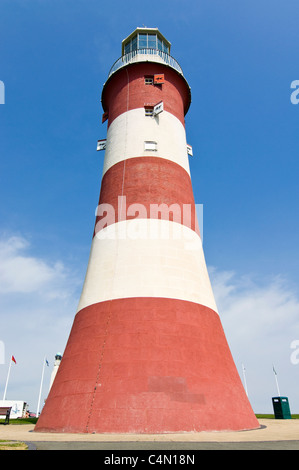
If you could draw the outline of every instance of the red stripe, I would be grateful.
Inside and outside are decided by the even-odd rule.
[[[59,370],[36,427],[35,431],[78,432],[133,432],[148,433],[215,430],[234,430],[255,428],[259,426],[248,400],[236,369],[218,316],[213,310],[195,303],[172,299],[156,298],[127,298],[98,303],[83,309],[76,316]]]
[[[105,174],[102,181],[98,210],[95,225],[94,235],[106,226],[121,220],[136,218],[155,218],[167,220],[173,220],[186,226],[200,234],[196,217],[196,212],[190,175],[179,165],[166,159],[154,157],[137,157],[122,161],[112,166]],[[141,213],[137,211],[138,207],[133,208],[132,204],[141,204]],[[125,199],[120,204],[119,199],[122,195]],[[114,210],[110,211],[107,205],[111,206]],[[122,214],[119,213],[120,205],[122,209]],[[158,205],[161,211],[156,210]]]
[[[146,105],[153,106],[162,100],[164,103],[164,110],[170,112],[180,120],[185,125],[184,117],[190,105],[190,90],[184,78],[172,69],[161,64],[151,63],[139,63],[137,64],[132,64],[116,72],[106,83],[103,89],[102,96],[102,103],[104,111],[109,113],[108,127],[116,117],[125,112],[133,109],[142,108]],[[164,74],[164,83],[161,85],[146,85],[143,77],[153,75],[158,74]]]

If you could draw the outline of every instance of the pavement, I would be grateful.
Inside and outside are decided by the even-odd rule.
[[[259,419],[260,428],[253,430],[239,431],[205,432],[154,434],[97,434],[43,433],[34,431],[34,425],[17,425],[13,424],[0,426],[0,439],[28,442],[29,450],[100,450],[105,451],[116,450],[120,451],[139,450],[164,450],[175,451],[180,450],[184,451],[191,450],[299,450],[299,419],[286,420],[266,419]]]

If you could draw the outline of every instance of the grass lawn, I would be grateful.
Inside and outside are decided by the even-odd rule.
[[[18,418],[16,419],[10,419],[9,424],[10,425],[28,424],[36,424],[37,420],[37,418],[27,418],[21,419],[23,418]],[[6,419],[0,419],[0,424],[4,424],[5,420]]]
[[[259,419],[275,419],[274,414],[256,414],[256,417]],[[299,419],[299,414],[293,414],[291,415],[292,419]]]
[[[19,441],[14,441],[0,440],[0,451],[3,450],[28,450],[28,446],[26,443]]]

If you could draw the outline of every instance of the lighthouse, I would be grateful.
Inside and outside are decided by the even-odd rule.
[[[51,388],[57,373],[59,367],[61,362],[62,356],[60,352],[59,352],[55,355],[55,359],[53,368],[50,379],[49,392]]]
[[[94,433],[155,433],[253,429],[259,426],[240,379],[226,339],[208,275],[197,218],[189,165],[192,148],[186,140],[185,117],[191,103],[191,90],[180,66],[170,53],[171,44],[157,28],[138,28],[122,41],[122,55],[112,66],[102,90],[102,124],[108,128],[105,137],[98,142],[99,155],[104,155],[100,194],[93,228],[90,254],[79,304],[60,365],[35,431]]]

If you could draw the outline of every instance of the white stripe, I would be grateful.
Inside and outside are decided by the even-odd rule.
[[[155,117],[151,116],[145,116],[145,112],[144,108],[138,108],[121,114],[112,122],[108,129],[103,174],[111,167],[115,164],[126,159],[145,156],[152,156],[164,158],[172,161],[180,165],[190,174],[185,128],[182,124],[179,119],[169,112],[164,111]],[[157,142],[157,151],[145,151],[144,146],[144,141],[152,141]]]
[[[165,220],[149,219],[135,219],[118,222],[102,229],[93,239],[88,267],[81,297],[77,311],[92,304],[112,299],[136,297],[160,297],[178,299],[190,301],[209,307],[217,312],[217,308],[210,283],[200,237],[192,230],[178,223]]]

